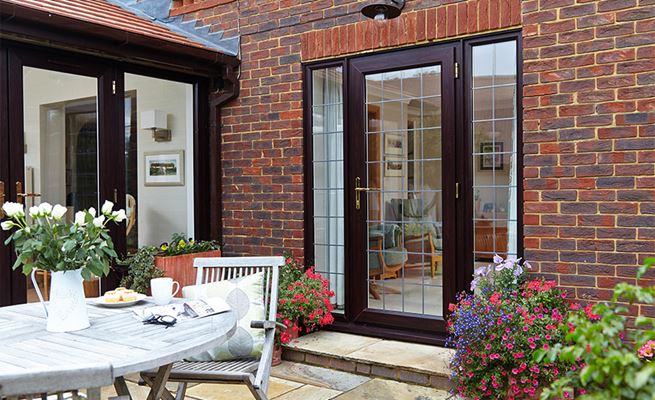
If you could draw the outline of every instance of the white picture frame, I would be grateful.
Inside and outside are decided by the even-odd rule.
[[[184,186],[185,182],[184,154],[184,150],[179,150],[175,151],[144,152],[144,186]]]

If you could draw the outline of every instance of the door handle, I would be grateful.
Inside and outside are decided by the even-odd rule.
[[[22,193],[23,191],[23,186],[22,182],[18,181],[17,181],[15,185],[16,187],[16,192],[17,202],[23,204],[24,204],[24,199],[27,198],[31,198],[40,197],[41,195],[42,194],[34,193]]]
[[[4,216],[4,212],[2,208],[3,204],[4,206],[5,198],[5,183],[2,181],[0,181],[0,218],[3,218]]]
[[[356,208],[358,211],[361,207],[361,192],[367,192],[373,190],[372,188],[365,187],[361,187],[361,178],[356,176],[355,181],[355,202]]]

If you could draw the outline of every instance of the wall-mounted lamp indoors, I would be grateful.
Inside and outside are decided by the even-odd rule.
[[[405,4],[405,0],[385,0],[383,1],[376,1],[362,8],[361,13],[367,17],[377,21],[381,21],[395,18],[399,16]]]
[[[141,129],[151,130],[155,142],[166,142],[171,141],[172,136],[171,131],[167,126],[167,113],[159,110],[150,110],[141,112]]]

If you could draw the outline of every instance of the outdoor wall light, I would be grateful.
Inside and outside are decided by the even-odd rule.
[[[155,142],[170,142],[172,137],[171,130],[167,126],[167,113],[159,110],[150,110],[141,112],[141,129],[151,130]]]
[[[386,1],[376,2],[368,5],[362,8],[361,13],[367,17],[379,21],[386,20],[395,18],[399,16],[405,4],[405,0],[384,0]]]

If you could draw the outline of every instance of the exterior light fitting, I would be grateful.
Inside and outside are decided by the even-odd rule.
[[[377,21],[381,21],[395,18],[399,16],[405,4],[405,0],[385,0],[370,4],[362,8],[361,13],[367,17]]]

